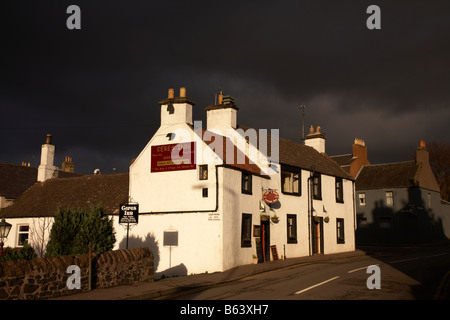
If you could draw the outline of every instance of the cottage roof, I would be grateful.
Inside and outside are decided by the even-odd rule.
[[[363,166],[359,174],[356,178],[355,186],[357,190],[362,190],[386,188],[410,187],[416,185],[415,180],[415,176],[418,169],[418,166],[414,160],[410,161],[385,164],[367,165]]]
[[[0,163],[0,195],[4,196],[8,199],[14,199],[18,198],[21,194],[35,183],[37,182],[37,178],[38,170],[36,167],[32,167],[10,164]],[[77,173],[66,172],[61,170],[55,170],[55,178],[67,178],[80,176],[83,174]]]
[[[22,194],[12,205],[4,209],[0,212],[0,216],[8,218],[16,217],[39,217],[52,216],[56,212],[58,208],[75,208],[88,209],[92,206],[98,205],[102,205],[105,210],[108,214],[117,214],[121,203],[127,203],[128,199],[129,183],[129,173],[119,173],[118,174],[102,175],[86,175],[79,177],[51,179],[41,182],[36,183]]]

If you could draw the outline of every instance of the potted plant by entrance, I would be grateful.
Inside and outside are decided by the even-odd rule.
[[[317,225],[320,221],[320,217],[316,216],[314,216],[314,221]]]
[[[258,262],[258,257],[257,256],[253,254],[253,264],[257,264]]]
[[[268,221],[270,217],[271,216],[267,215],[261,214],[260,217],[261,221]]]
[[[279,217],[275,214],[272,218],[271,216],[271,221],[274,223],[278,223],[279,219]]]

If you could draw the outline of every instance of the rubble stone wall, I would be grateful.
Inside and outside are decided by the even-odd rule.
[[[88,290],[89,280],[89,259],[88,254],[73,256],[64,256],[49,258],[41,258],[30,260],[7,261],[0,263],[0,300],[13,299],[43,299],[79,293]],[[154,281],[153,255],[149,248],[132,248],[134,249],[109,251],[97,254],[92,253],[92,270],[91,289],[100,288],[105,288],[145,281]],[[80,289],[74,288],[70,289],[75,283],[75,272],[67,272],[69,265],[79,266]],[[71,285],[67,285],[68,279]]]

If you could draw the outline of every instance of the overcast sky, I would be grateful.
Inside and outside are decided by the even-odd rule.
[[[366,1],[362,0],[344,1],[299,0],[295,1],[87,1],[19,1],[2,1],[0,6],[1,60],[0,95],[0,162],[19,164],[23,161],[39,166],[41,146],[47,133],[51,133],[56,147],[55,165],[60,167],[65,156],[72,156],[77,172],[92,173],[96,167],[107,173],[127,171],[131,160],[138,155],[159,127],[160,107],[156,102],[167,97],[167,88],[174,88],[177,97],[181,86],[187,87],[187,96],[196,102],[193,119],[205,121],[204,108],[214,103],[214,91],[218,88],[233,96],[238,107],[238,123],[249,127],[269,129],[278,128],[282,137],[301,142],[301,105],[305,105],[305,129],[319,124],[326,135],[326,152],[330,155],[350,153],[354,137],[365,140],[370,162],[377,163],[410,160],[420,139],[450,143],[450,1]],[[81,30],[68,30],[66,8],[73,3],[81,8]],[[373,3],[381,8],[381,30],[369,30],[365,24],[369,16],[365,11]]]

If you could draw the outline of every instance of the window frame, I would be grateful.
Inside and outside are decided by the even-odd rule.
[[[337,243],[340,244],[344,244],[345,242],[345,229],[344,218],[336,218],[336,235]]]
[[[343,184],[343,178],[339,177],[335,177],[335,188],[336,202],[339,203],[344,203],[344,199]],[[338,186],[338,185],[340,185],[339,189]]]
[[[198,175],[199,180],[208,180],[208,165],[199,165],[199,177]]]
[[[29,224],[19,224],[17,227],[17,247],[23,247],[26,241],[27,243],[30,235],[30,228]],[[25,235],[26,233],[26,239],[23,240],[21,244],[21,235]],[[28,229],[25,231],[20,231],[21,227],[25,227]]]
[[[359,192],[358,195],[358,205],[361,207],[366,207],[367,202],[366,193],[364,192]],[[362,199],[364,200],[364,202],[362,205],[361,200]],[[361,195],[364,195],[363,199],[361,196]]]
[[[387,207],[393,207],[394,205],[394,192],[391,190],[387,190],[389,191],[385,191],[385,203]],[[388,202],[388,199],[391,199],[391,203]],[[392,196],[388,197],[388,195],[389,194]]]
[[[252,214],[244,213],[242,213],[241,222],[241,248],[244,248],[251,247],[252,237]]]
[[[297,244],[298,242],[297,229],[297,215],[295,214],[287,214],[286,216],[287,236],[287,243],[290,244]],[[290,219],[292,219],[292,224],[289,223]]]
[[[321,174],[316,172],[313,174],[312,181],[312,187],[313,199],[318,200],[322,200],[321,179]],[[317,194],[316,191],[316,185],[317,187]],[[316,180],[317,178],[317,182],[316,184]]]
[[[301,174],[301,170],[302,169],[291,166],[286,165],[282,165],[281,168],[281,172],[280,176],[281,182],[281,189],[282,193],[288,195],[301,196],[302,192],[301,183],[302,176]],[[293,186],[294,187],[293,175],[297,174],[298,175],[297,186],[298,191],[296,192],[292,191],[286,191],[285,188],[284,177],[283,175],[287,173],[289,173],[291,178],[292,178],[292,184],[291,186],[294,190]]]
[[[248,172],[242,171],[241,178],[241,193],[251,195],[252,193],[252,174]],[[245,188],[246,177],[248,177],[248,188]]]

